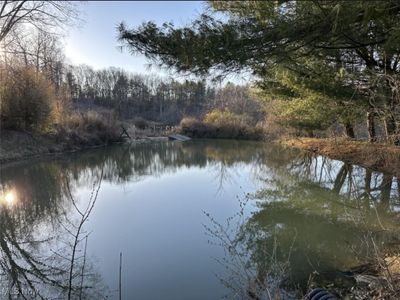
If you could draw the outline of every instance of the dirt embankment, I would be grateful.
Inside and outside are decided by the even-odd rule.
[[[166,141],[169,138],[162,134],[148,130],[132,130],[127,126],[129,138],[124,134],[117,133],[113,136],[102,135],[98,133],[72,132],[68,134],[58,135],[39,135],[13,130],[0,130],[0,165],[6,163],[26,159],[33,157],[51,154],[59,154],[68,152],[72,152],[126,142]]]
[[[342,139],[328,139],[306,138],[298,138],[281,141],[285,145],[302,149],[318,154],[324,155],[331,158],[340,160],[359,165],[379,171],[393,174],[399,178],[400,178],[400,146],[395,146],[382,144],[348,140]]]
[[[76,151],[89,148],[103,146],[112,142],[119,142],[118,140],[112,141],[106,141],[94,136],[95,137],[85,137],[74,135],[65,136],[61,137],[52,135],[36,135],[26,132],[10,130],[1,130],[0,135],[0,164],[12,161],[24,159],[41,155]]]

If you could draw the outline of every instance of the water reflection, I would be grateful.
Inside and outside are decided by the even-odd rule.
[[[217,221],[210,218],[211,228],[207,227],[207,232],[225,248],[226,256],[222,262],[232,273],[222,281],[235,292],[229,297],[240,299],[246,298],[271,299],[297,299],[296,289],[300,289],[301,293],[305,293],[310,282],[310,276],[317,275],[319,281],[339,281],[345,285],[347,271],[369,261],[377,251],[388,251],[390,245],[399,245],[399,226],[400,191],[399,180],[389,174],[384,174],[323,157],[291,152],[277,156],[271,152],[264,156],[257,174],[258,179],[264,182],[264,187],[248,196],[245,200],[256,203],[257,209],[243,219],[243,209],[241,204],[241,212],[226,222],[229,226],[224,227]],[[375,249],[370,245],[372,239]]]
[[[101,181],[114,186],[123,186],[192,168],[206,169],[215,184],[216,194],[242,183],[235,181],[245,167],[250,168],[251,179],[260,188],[256,191],[250,191],[246,198],[252,209],[239,211],[240,222],[230,229],[228,248],[228,253],[241,256],[241,263],[234,268],[242,278],[231,285],[237,289],[239,285],[245,285],[244,296],[260,290],[274,294],[283,283],[289,290],[294,290],[298,284],[304,289],[309,276],[314,271],[334,278],[337,271],[346,270],[364,261],[368,254],[363,249],[360,237],[367,233],[372,233],[378,241],[387,243],[396,241],[400,203],[400,188],[398,179],[388,174],[383,174],[322,157],[254,142],[216,141],[194,141],[185,143],[145,143],[119,146],[63,156],[55,159],[32,161],[11,166],[1,169],[0,188],[0,276],[1,288],[9,295],[16,293],[23,294],[27,298],[36,298],[31,293],[39,293],[44,297],[51,295],[67,295],[71,285],[71,259],[77,228],[81,219],[82,208],[90,202],[90,193],[80,202],[74,202],[77,191],[95,186]],[[73,291],[79,296],[83,285],[86,292],[103,296],[107,294],[100,275],[91,263],[90,257],[83,256],[87,234],[83,231],[79,233],[78,254],[73,270]],[[221,232],[217,220],[209,228],[213,237],[221,242],[217,232]],[[266,281],[269,287],[273,282],[276,286],[269,290],[265,288]],[[171,213],[176,219],[180,214]],[[90,245],[90,234],[87,240]]]
[[[0,297],[12,299],[54,299],[58,298],[75,299],[82,299],[94,297],[102,299],[106,292],[99,276],[89,260],[82,256],[78,257],[76,253],[81,252],[82,245],[79,243],[73,244],[74,241],[80,241],[84,232],[76,230],[81,224],[74,219],[74,212],[71,208],[71,197],[67,197],[65,191],[66,183],[60,176],[63,172],[52,164],[48,165],[44,164],[23,169],[23,176],[17,177],[18,169],[12,169],[8,172],[2,172],[0,188],[1,201],[0,208]]]
[[[5,205],[11,206],[15,204],[17,198],[15,190],[9,189],[11,190],[5,191],[5,192],[3,196],[1,198],[2,204],[7,204]]]
[[[207,157],[207,150],[218,156],[231,146],[222,142],[216,154],[206,143],[199,145],[189,145],[165,143],[157,144],[140,144],[131,146],[115,147],[105,150],[95,151],[49,160],[41,160],[11,166],[1,169],[0,188],[1,201],[0,212],[0,246],[1,256],[0,269],[2,298],[6,296],[10,298],[18,297],[32,299],[39,297],[50,298],[58,297],[81,298],[82,290],[90,291],[90,296],[99,295],[106,295],[99,276],[94,269],[90,269],[90,261],[80,255],[75,257],[76,251],[83,252],[83,232],[76,232],[80,225],[79,218],[82,212],[74,201],[74,192],[82,187],[89,187],[100,179],[116,185],[142,180],[149,176],[156,177],[166,172],[175,172],[181,168],[195,165],[203,168],[213,160]],[[231,151],[234,157],[226,157],[218,163],[221,167],[237,163],[236,153]],[[84,282],[79,279],[85,275]],[[238,152],[241,156],[247,152]],[[71,261],[74,268],[71,272]],[[245,158],[251,161],[251,156]]]

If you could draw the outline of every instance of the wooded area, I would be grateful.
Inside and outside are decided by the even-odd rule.
[[[87,37],[89,42],[114,47],[105,55],[99,56],[104,68],[71,63],[64,50],[66,30],[82,22],[78,4],[72,1],[0,1],[0,171],[6,170],[0,181],[0,294],[25,298],[54,296],[70,299],[109,298],[103,291],[116,292],[112,268],[114,253],[119,254],[118,297],[145,298],[214,298],[217,290],[208,273],[215,266],[207,263],[212,253],[205,246],[222,246],[224,257],[213,260],[234,275],[218,281],[233,291],[234,299],[316,299],[310,290],[317,285],[334,292],[336,298],[379,299],[400,299],[400,249],[398,226],[400,218],[400,0],[341,0],[207,1],[201,15],[185,26],[148,20],[138,27],[123,23],[115,28],[107,23],[123,17],[122,8],[138,9],[137,3],[95,3],[87,10],[98,23]],[[128,57],[121,68],[108,65],[117,49],[146,58],[160,72],[141,74],[126,65],[141,67]],[[95,242],[90,248],[105,251],[93,265],[86,261],[88,237],[96,229]],[[188,16],[183,8],[176,16],[170,6],[157,18]],[[103,194],[96,217],[91,214],[104,179]],[[125,144],[79,153],[68,153],[117,143]],[[144,14],[154,8],[160,11],[165,3],[151,2]],[[325,291],[316,289],[320,299],[333,298]],[[64,153],[44,161],[32,157]],[[4,167],[3,162],[33,158]],[[247,84],[239,84],[236,75],[246,77]],[[113,29],[111,39],[104,27]],[[102,276],[110,281],[103,287]],[[193,12],[192,1],[185,4]],[[217,218],[207,211],[215,210]],[[205,215],[211,226],[203,222]]]
[[[118,120],[141,120],[142,126],[146,120],[158,122],[167,125],[177,125],[185,116],[200,119],[206,114],[214,110],[221,111],[227,110],[244,118],[250,125],[263,121],[264,111],[257,97],[251,90],[250,85],[240,86],[229,82],[224,84],[208,81],[204,78],[193,79],[185,78],[177,79],[151,75],[135,74],[119,68],[113,67],[97,70],[87,65],[71,65],[65,57],[60,34],[53,27],[62,25],[66,26],[77,19],[77,12],[72,3],[42,2],[31,3],[24,1],[16,2],[2,1],[2,42],[0,66],[2,87],[0,119],[2,129],[25,130],[35,132],[48,132],[61,127],[67,127],[67,131],[83,122],[75,112],[86,113],[92,110],[100,114],[94,119],[101,124],[101,113],[107,110]],[[52,15],[47,14],[47,10],[52,10]],[[50,20],[54,20],[54,25],[49,24]],[[74,119],[67,117],[72,114]],[[32,16],[27,19],[26,14]]]
[[[118,28],[119,41],[123,49],[144,55],[156,65],[174,70],[181,75],[179,79],[154,75],[135,74],[115,67],[97,70],[87,65],[70,65],[65,57],[59,31],[61,26],[68,26],[79,21],[79,14],[74,3],[46,1],[1,1],[1,110],[1,128],[45,132],[65,126],[68,132],[77,127],[90,127],[89,123],[95,121],[100,131],[107,127],[111,137],[115,120],[134,120],[158,122],[167,125],[178,125],[182,120],[187,132],[203,137],[226,137],[237,138],[261,136],[248,129],[255,126],[270,138],[279,138],[286,135],[327,137],[345,135],[350,138],[399,144],[400,104],[400,51],[399,18],[400,6],[397,1],[329,1],[209,1],[209,9],[189,26],[179,28],[168,22],[161,26],[148,22],[132,30],[122,23]],[[242,86],[227,82],[226,75],[249,70],[252,74],[249,84]],[[97,115],[80,120],[79,114],[67,113],[77,111],[86,113],[92,109]],[[108,111],[105,122],[100,112]],[[228,127],[235,129],[229,134]]]
[[[122,69],[112,67],[107,69],[97,70],[85,65],[79,66],[70,66],[66,74],[66,82],[71,93],[72,99],[80,102],[93,103],[105,107],[115,109],[120,117],[127,118],[142,117],[146,119],[174,125],[179,123],[184,116],[201,117],[207,112],[214,109],[222,110],[226,108],[237,114],[247,113],[257,121],[261,120],[263,114],[262,109],[255,96],[251,95],[249,86],[241,86],[230,83],[218,87],[203,80],[178,80],[152,75],[133,74]]]
[[[342,124],[349,138],[356,138],[355,125],[360,123],[368,131],[370,142],[378,138],[377,123],[382,124],[384,139],[390,142],[399,143],[399,129],[400,115],[399,108],[400,34],[400,5],[398,1],[318,1],[209,1],[210,9],[187,27],[177,28],[171,22],[158,26],[152,22],[143,23],[140,27],[131,29],[121,22],[119,29],[121,42],[131,53],[140,53],[157,63],[184,73],[216,76],[243,70],[251,70],[257,79],[257,85],[262,91],[261,96],[265,98],[268,108],[280,123],[293,127],[303,129],[312,137],[315,130],[325,130],[336,123]]]

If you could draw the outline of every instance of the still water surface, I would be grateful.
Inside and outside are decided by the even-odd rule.
[[[288,298],[298,297],[292,290],[297,288],[304,292],[310,274],[317,271],[321,279],[334,280],[344,271],[366,261],[369,255],[364,243],[372,236],[379,245],[397,242],[400,214],[399,180],[388,174],[382,174],[333,160],[258,142],[205,141],[145,143],[117,146],[42,160],[34,160],[3,167],[0,180],[0,297],[22,293],[29,299],[41,295],[46,298],[64,297],[96,299],[118,299],[120,291],[123,299],[220,299],[224,297],[242,299],[252,291],[262,296],[278,292]]]

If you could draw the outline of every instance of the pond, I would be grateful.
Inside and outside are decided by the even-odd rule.
[[[224,297],[240,299],[255,293],[266,299],[277,292],[287,299],[299,297],[296,291],[306,292],[308,279],[317,273],[321,280],[337,280],[351,268],[365,262],[371,254],[368,241],[373,240],[377,246],[397,242],[400,219],[400,188],[398,178],[334,160],[266,143],[222,140],[196,140],[187,142],[151,142],[122,145],[18,163],[2,167],[0,182],[0,298],[22,294],[29,299],[41,296],[45,298],[98,299],[185,299],[220,299]]]

